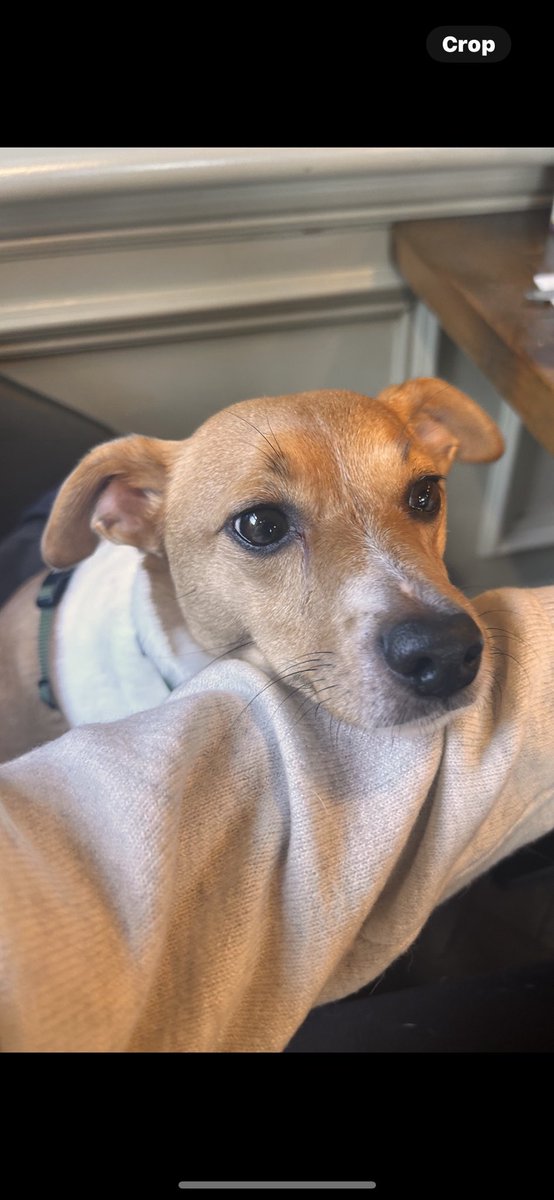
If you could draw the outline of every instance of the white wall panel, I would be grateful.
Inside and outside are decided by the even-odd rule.
[[[11,362],[9,377],[54,396],[74,409],[96,416],[122,432],[135,431],[157,436],[184,437],[214,411],[240,399],[324,387],[348,388],[371,394],[390,383],[390,364],[396,319],[383,317],[378,320],[268,331],[263,333],[167,344],[162,347],[145,347]]]

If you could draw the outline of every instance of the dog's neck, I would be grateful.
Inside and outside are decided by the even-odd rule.
[[[94,554],[78,566],[62,599],[55,623],[51,652],[54,691],[62,711],[71,725],[116,719],[157,705],[210,662],[214,655],[200,649],[188,634],[167,566],[131,547],[102,543]]]

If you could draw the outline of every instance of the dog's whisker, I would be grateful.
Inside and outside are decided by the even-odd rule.
[[[320,670],[320,666],[297,668],[295,665],[294,669],[280,672],[278,678],[284,679],[286,678],[298,676],[302,677],[309,672],[311,673]],[[310,684],[310,681],[306,679],[306,684]]]
[[[304,709],[312,703],[312,698],[304,693],[300,688],[293,688],[287,696],[279,703],[274,711],[275,713],[279,711],[288,700],[295,699],[298,705],[299,702],[301,706]]]
[[[505,637],[516,640],[519,642],[538,659],[539,656],[534,648],[530,646],[528,640],[513,632],[502,627],[489,626],[487,623],[483,623],[485,628],[488,632],[499,634],[503,637]],[[491,637],[489,640],[494,641]]]
[[[303,703],[299,712],[298,720],[305,719],[311,710],[314,720],[322,705],[325,706],[325,701],[320,699],[314,705],[314,697],[307,694],[305,703]],[[316,699],[324,692],[338,687],[339,685],[334,684],[323,688],[314,690]],[[325,710],[329,713],[331,710]]]
[[[241,643],[223,651],[210,660],[210,662],[206,665],[211,665],[227,655],[227,654],[234,653],[238,650],[246,647],[253,644],[250,640],[249,642]]]
[[[512,630],[510,630],[503,626],[492,626],[485,622],[484,624],[485,629],[490,630],[494,632],[498,631],[509,635],[515,638],[520,641],[524,644],[528,645],[528,640],[524,638],[520,635],[516,633]]]
[[[341,685],[335,684],[331,684],[322,688],[318,688],[315,695],[320,696],[322,693],[335,689]]]
[[[501,655],[507,658],[509,658],[518,665],[525,675],[528,683],[530,684],[530,679],[527,671],[516,657],[502,648],[495,646],[491,649],[493,654]]]
[[[290,689],[288,693],[279,703],[274,711],[278,712],[281,707],[289,700],[298,694],[305,698],[306,694],[302,690],[302,689],[293,685],[287,685]]]
[[[492,680],[493,686],[493,717],[496,722],[498,719],[503,700],[503,691],[499,680],[494,675]]]
[[[480,617],[482,617],[491,613],[503,613],[505,616],[510,614],[507,613],[505,608],[492,608],[481,611],[474,606],[477,613]]]
[[[257,699],[271,687],[283,683],[293,691],[300,691],[300,688],[294,688],[294,685],[286,683],[288,679],[295,678],[302,673],[296,670],[285,673],[281,673],[276,676],[267,683],[250,699],[245,707],[237,717],[235,721],[244,715],[244,714]]]
[[[306,700],[310,703],[305,704],[302,711],[301,710],[300,719],[301,719],[306,717],[311,705],[313,706],[313,715],[315,720],[320,708],[325,704],[325,701],[317,698],[327,691],[335,689],[340,685],[332,684],[321,688],[314,687],[314,694],[317,701],[314,706],[314,698],[310,695],[306,696]],[[318,683],[317,679],[314,683]]]
[[[249,700],[245,706],[237,716],[232,724],[233,726],[244,715],[255,701],[272,686],[274,686],[282,681],[280,677],[272,679],[266,684]]]
[[[310,672],[312,673],[321,669],[326,668],[331,666],[331,664],[325,663],[318,663],[314,666],[307,666],[295,664],[290,664],[291,668],[293,666],[298,668],[298,673],[304,673],[306,674]]]
[[[306,719],[311,712],[314,719],[324,701],[319,701],[314,707],[314,700],[313,696],[302,692],[300,688],[294,688],[289,695],[280,702],[275,711],[276,713],[289,699],[294,699],[297,705],[293,717],[295,724],[299,725],[301,721]]]
[[[269,438],[252,422],[240,416],[236,413],[231,412],[229,415],[233,416],[256,431],[264,440],[270,448],[271,452],[270,464],[273,469],[277,468],[283,473],[285,466],[285,461],[283,453],[278,445],[273,445]]]
[[[283,451],[272,428],[269,418],[269,415],[266,414],[268,427],[269,427],[270,433],[276,448],[278,454],[284,463],[285,461],[285,456]]]
[[[317,660],[324,656],[334,655],[335,652],[328,650],[323,650],[325,651],[316,652],[309,655],[302,659],[291,660],[291,664]]]
[[[296,700],[300,707],[296,709],[296,710],[294,715],[298,723],[302,716],[305,716],[309,712],[311,707],[313,707],[313,700],[312,696],[303,694],[300,700]]]
[[[199,653],[210,653],[217,648],[219,652],[216,658],[212,659],[211,662],[215,661],[226,654],[234,652],[240,649],[245,648],[254,644],[252,640],[234,644],[219,651],[219,647],[203,647],[199,645],[196,649],[187,651],[180,652],[180,656],[184,657],[198,654]]]

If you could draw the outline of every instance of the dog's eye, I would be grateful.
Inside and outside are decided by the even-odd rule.
[[[424,477],[411,486],[408,496],[408,502],[409,508],[413,511],[427,515],[431,515],[435,514],[439,511],[441,504],[441,492],[438,481],[442,476],[436,477]]]
[[[251,511],[244,512],[233,520],[233,528],[240,538],[253,547],[266,547],[280,542],[286,535],[290,528],[288,519],[282,511],[276,508],[263,506]]]

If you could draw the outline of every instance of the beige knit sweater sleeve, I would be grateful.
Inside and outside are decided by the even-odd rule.
[[[0,768],[1,1045],[5,1051],[281,1051],[314,1004],[351,993],[378,975],[414,940],[435,905],[504,855],[554,827],[554,588],[494,591],[479,599],[479,610],[494,609],[495,674],[482,703],[462,714],[448,728],[415,734],[390,730],[372,734],[334,726],[322,711],[297,717],[260,672],[237,661],[215,663],[159,707],[117,723],[85,727]]]

